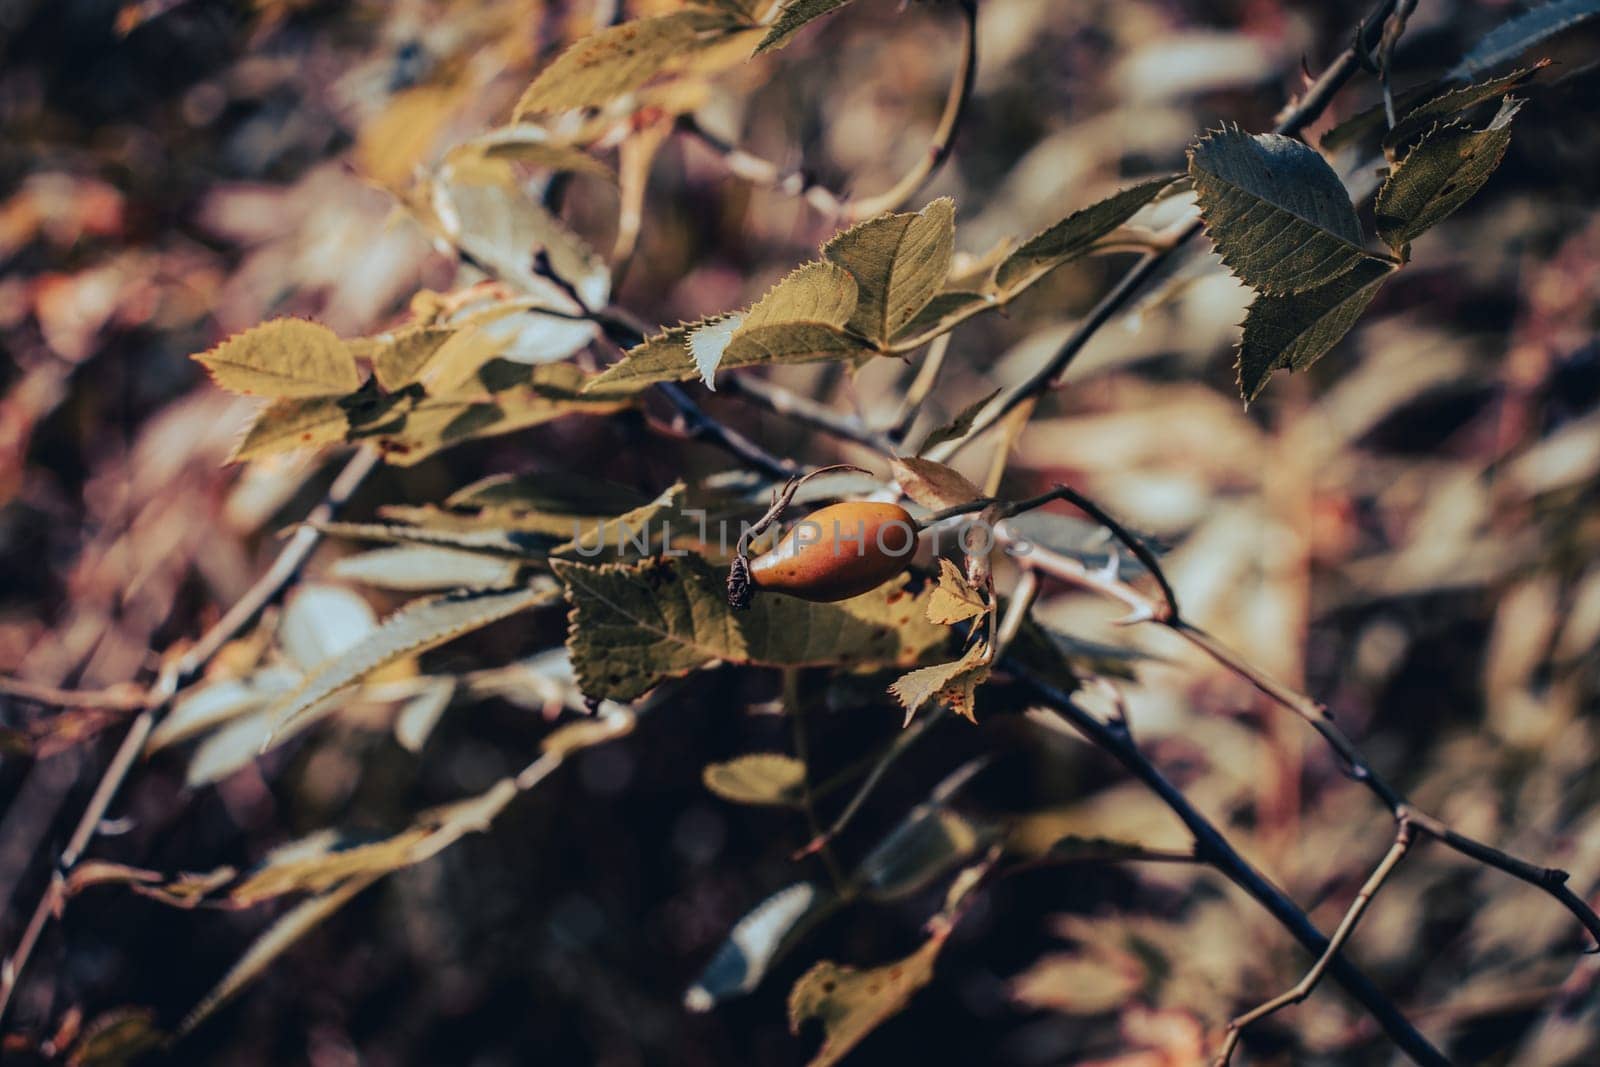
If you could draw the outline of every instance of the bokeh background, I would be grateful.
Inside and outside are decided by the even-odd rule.
[[[1234,387],[1231,350],[1248,295],[1201,247],[1098,336],[1019,442],[1005,486],[1016,497],[1066,478],[1161,543],[1187,614],[1328,703],[1390,779],[1465,832],[1570,871],[1580,894],[1600,885],[1600,439],[1599,27],[1589,23],[1540,46],[1555,62],[1530,89],[1506,163],[1469,207],[1424,238],[1351,335],[1308,375],[1281,376],[1245,411]],[[610,5],[529,0],[4,0],[0,24],[0,672],[43,684],[95,688],[150,677],[161,651],[197,634],[246,589],[331,477],[328,456],[302,455],[238,471],[222,464],[252,407],[213,388],[189,355],[269,316],[307,315],[351,336],[398,322],[418,288],[449,289],[458,271],[382,191],[495,122],[559,45],[612,16]],[[801,1064],[817,1037],[787,1033],[784,991],[817,958],[871,966],[913,950],[941,888],[889,905],[860,904],[825,922],[752,996],[695,1016],[681,998],[736,920],[770,893],[814,871],[790,858],[807,829],[792,813],[726,804],[700,785],[706,762],[790,743],[770,673],[700,673],[621,742],[586,753],[475,836],[363,893],[170,1054],[173,1063]],[[959,248],[976,254],[1145,175],[1183,167],[1185,145],[1226,120],[1256,131],[1349,37],[1357,9],[1319,3],[983,0],[977,90],[951,160],[922,194],[956,198]],[[987,889],[940,959],[936,981],[860,1049],[856,1062],[1198,1064],[1228,1015],[1292,983],[1308,961],[1281,930],[1216,876],[1182,867],[1045,866]],[[383,829],[521,768],[551,725],[536,692],[451,709],[419,754],[394,741],[392,708],[371,700],[286,750],[203,787],[185,785],[187,750],[165,751],[136,771],[95,854],[169,872],[248,864],[276,844],[326,825]],[[1111,626],[1104,606],[1049,589],[1042,614],[1066,632],[1138,653],[1122,691],[1150,753],[1327,930],[1393,833],[1387,817],[1303,727],[1185,649]],[[1460,1062],[1546,1066],[1600,1062],[1600,997],[1576,922],[1536,889],[1424,846],[1384,889],[1350,952]],[[937,4],[863,0],[774,55],[720,77],[701,118],[754,151],[861,194],[886,188],[925,151],[958,50],[956,13]],[[135,1005],[174,1025],[282,908],[185,912],[109,887],[79,895],[43,941],[6,1025],[6,1063],[59,1056],[74,1022]],[[640,244],[615,300],[652,322],[675,322],[747,303],[831,232],[805,204],[743,184],[702,144],[678,137],[654,160]],[[980,729],[946,720],[896,766],[842,847],[868,845],[966,758],[992,756],[961,802],[977,813],[1029,813],[1040,835],[1066,830],[1182,842],[1169,816],[1095,751],[998,714]],[[4,699],[0,787],[0,945],[12,945],[125,716]],[[566,420],[378,473],[350,508],[433,503],[487,473],[578,470],[649,492],[724,462],[698,445],[661,447],[637,420]],[[1007,312],[962,327],[924,426],[1027,374],[1127,263],[1114,255],[1063,269]],[[1394,1053],[1343,994],[1331,987],[1259,1028],[1251,1063],[1388,1064]],[[1394,59],[1399,87],[1441,74],[1515,5],[1423,0]],[[819,766],[843,767],[896,734],[900,711],[846,686],[816,726]],[[560,643],[560,614],[543,613],[429,655],[450,669],[495,667]],[[829,368],[786,370],[783,383],[874,416],[892,410],[907,374],[892,363],[850,378]],[[783,455],[850,459],[849,449],[711,396],[710,409]],[[603,249],[614,231],[614,193],[575,181],[565,215]],[[1331,157],[1354,191],[1371,190],[1379,157],[1354,147]],[[1344,93],[1315,133],[1379,99],[1365,77]],[[333,543],[312,562],[314,582],[348,546]],[[380,613],[399,601],[361,590]],[[626,3],[632,16],[676,5]]]

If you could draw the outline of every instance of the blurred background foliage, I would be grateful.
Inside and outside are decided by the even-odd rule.
[[[1600,222],[1593,209],[1600,182],[1600,28],[1590,23],[1540,46],[1555,62],[1530,91],[1506,163],[1468,207],[1428,236],[1345,342],[1307,375],[1282,376],[1246,411],[1236,398],[1231,351],[1249,294],[1208,255],[1193,253],[1096,339],[1020,438],[1002,494],[1015,498],[1067,479],[1161,542],[1187,614],[1327,703],[1390,778],[1459,829],[1570,871],[1580,893],[1600,882],[1600,655]],[[505,116],[540,65],[564,43],[613,17],[612,5],[521,0],[5,0],[0,18],[0,672],[43,685],[97,688],[150,676],[157,651],[193,637],[243,593],[330,477],[314,453],[225,469],[252,406],[212,388],[189,355],[267,317],[303,314],[350,336],[399,322],[413,291],[450,288],[457,270],[384,192]],[[718,670],[691,676],[625,739],[585,752],[477,834],[363,892],[171,1053],[179,1062],[800,1063],[816,1035],[787,1033],[784,991],[819,957],[872,966],[912,952],[944,886],[829,917],[754,995],[693,1015],[682,1000],[733,924],[768,895],[815,872],[790,858],[810,835],[793,811],[729,804],[701,784],[705,764],[790,745],[774,672]],[[1292,983],[1308,961],[1286,935],[1215,874],[1184,865],[1047,864],[984,889],[948,940],[931,985],[862,1047],[861,1062],[1192,1065],[1230,1015]],[[923,193],[955,197],[961,250],[978,254],[1150,173],[1177,170],[1195,134],[1227,121],[1258,130],[1350,34],[1353,8],[1272,0],[983,0],[977,89],[950,162]],[[402,701],[368,692],[308,738],[201,785],[184,750],[161,751],[136,773],[97,856],[163,871],[246,867],[286,840],[332,825],[393,833],[421,809],[480,793],[530,761],[573,692],[530,657],[561,642],[558,612],[497,625],[427,657],[430,675],[535,664],[446,713],[421,745],[392,729]],[[1123,693],[1138,735],[1158,762],[1327,930],[1390,841],[1389,820],[1301,725],[1165,635],[1116,629],[1103,603],[1047,590],[1040,616],[1072,634],[1144,653]],[[1600,1059],[1600,998],[1572,918],[1532,888],[1425,846],[1380,895],[1350,951],[1406,1011],[1463,1062],[1578,1065]],[[846,192],[886,189],[925,152],[959,47],[954,15],[937,4],[867,0],[706,86],[702,124]],[[8,1021],[7,1063],[82,1051],[81,1028],[130,1005],[173,1027],[285,906],[183,911],[114,886],[86,890],[47,936]],[[749,303],[832,231],[805,203],[742,183],[699,141],[673,136],[653,159],[639,246],[614,300],[652,322],[673,323]],[[1183,844],[1168,813],[1088,747],[999,715],[979,729],[945,717],[898,763],[840,845],[858,858],[957,766],[988,754],[956,806],[1045,846],[1064,832]],[[0,945],[14,940],[125,713],[53,710],[7,698],[0,770]],[[655,446],[638,419],[567,419],[378,472],[350,508],[434,504],[487,473],[580,471],[654,496],[680,477],[721,469],[715,452]],[[1063,268],[1007,311],[964,326],[922,425],[933,426],[1037,365],[1124,265],[1112,256]],[[1392,1049],[1331,986],[1251,1035],[1251,1062],[1389,1063]],[[813,778],[848,765],[897,735],[901,711],[849,680],[813,686]],[[1394,58],[1398,87],[1437,77],[1516,8],[1506,3],[1423,0]],[[894,410],[906,371],[883,359],[851,378],[832,366],[781,369],[777,381],[876,416]],[[712,397],[716,413],[782,455],[850,459],[850,450]],[[563,214],[599,248],[614,237],[615,191],[578,179]],[[349,602],[333,542],[313,561],[307,618]],[[1375,160],[1351,148],[1330,155],[1352,189],[1370,188]],[[1354,83],[1312,135],[1379,99],[1368,78]],[[401,600],[360,586],[378,615]],[[628,16],[675,9],[671,0],[642,0]]]

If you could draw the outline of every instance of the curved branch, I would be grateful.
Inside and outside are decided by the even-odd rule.
[[[888,190],[858,201],[832,191],[801,169],[786,171],[777,164],[762,158],[706,130],[691,114],[679,119],[678,128],[701,142],[722,158],[731,173],[751,183],[802,199],[830,220],[848,225],[895,209],[914,194],[947,161],[976,81],[977,33],[977,0],[960,0],[965,29],[962,51],[938,126],[922,159]]]

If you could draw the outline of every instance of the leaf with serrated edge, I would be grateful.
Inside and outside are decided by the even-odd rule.
[[[939,462],[917,457],[894,457],[891,461],[891,470],[906,495],[922,506],[935,511],[971,502],[983,496],[982,491],[957,471]]]
[[[1323,285],[1363,260],[1361,229],[1345,188],[1321,154],[1295,139],[1273,134],[1251,136],[1232,126],[1203,138],[1189,150],[1189,172],[1197,190],[1202,217],[1221,259],[1241,280],[1261,291],[1273,293],[1295,292]]]
[[[769,31],[756,48],[753,54],[757,55],[786,46],[796,32],[812,21],[847,5],[852,0],[787,0]]]
[[[1408,142],[1437,123],[1451,119],[1463,112],[1513,91],[1549,65],[1550,60],[1541,60],[1533,64],[1498,77],[1455,88],[1450,78],[1407,89],[1395,95],[1394,103],[1399,115],[1397,124],[1383,135],[1383,145],[1391,148]],[[1386,108],[1380,103],[1346,120],[1323,135],[1319,143],[1324,151],[1334,151],[1385,125]]]
[[[971,586],[958,568],[946,558],[939,559],[940,577],[928,600],[926,615],[930,622],[942,625],[949,625],[982,615],[988,610],[981,594]]]
[[[385,619],[376,632],[343,654],[310,673],[300,687],[268,708],[266,714],[276,725],[276,742],[309,724],[309,713],[324,701],[377,670],[406,656],[414,656],[513,614],[554,601],[560,593],[547,580],[522,588],[500,591],[460,593],[414,602]]]
[[[1376,198],[1376,219],[1379,235],[1397,251],[1454,212],[1480,190],[1500,164],[1510,143],[1510,126],[1521,105],[1515,98],[1507,98],[1490,124],[1481,131],[1457,123],[1436,128],[1424,136],[1393,169]]]
[[[859,296],[848,324],[855,332],[881,343],[897,333],[923,309],[943,285],[949,273],[954,247],[954,201],[947,197],[930,202],[920,213],[887,214],[861,223],[833,237],[823,248],[823,256],[847,270],[855,278]]]
[[[1088,253],[1097,241],[1109,234],[1158,197],[1178,178],[1169,174],[1134,185],[1092,205],[1075,212],[1031,238],[1002,261],[996,270],[995,284],[1003,292],[1022,287],[1042,274]]]
[[[602,105],[640,87],[657,74],[672,68],[691,53],[710,46],[747,25],[742,18],[727,13],[692,8],[657,17],[640,19],[609,27],[576,42],[543,70],[518,101],[513,116],[518,122],[529,115]]]
[[[256,326],[232,337],[212,349],[192,357],[203,364],[219,386],[236,393],[277,398],[337,396],[354,392],[362,384],[354,359],[344,341],[326,327],[302,319],[279,319]]]
[[[756,805],[794,806],[799,803],[803,794],[806,769],[802,762],[790,756],[776,753],[752,753],[721,763],[708,764],[703,770],[702,779],[705,787],[722,798],[736,803]]]
[[[990,670],[986,647],[980,642],[974,644],[960,660],[917,669],[908,673],[889,686],[889,690],[906,710],[905,721],[908,725],[917,711],[930,700],[937,700],[975,723],[975,696],[977,687],[987,680]]]
[[[717,365],[723,369],[774,363],[796,363],[869,354],[871,349],[843,330],[856,306],[857,286],[849,272],[831,263],[813,260],[790,273],[738,319],[740,324],[717,354]],[[702,374],[690,345],[693,336],[730,318],[721,316],[671,328],[630,349],[623,360],[589,382],[585,391],[624,384],[693,379]]]
[[[1303,370],[1311,365],[1349,331],[1395,267],[1384,261],[1368,258],[1346,273],[1317,289],[1290,295],[1257,294],[1247,313],[1237,359],[1238,383],[1245,401],[1256,399],[1275,369]]]
[[[891,338],[891,350],[898,352],[908,351],[923,344],[990,307],[1000,306],[996,294],[962,290],[949,290],[937,294]]]
[[[744,322],[741,315],[731,315],[690,331],[688,335],[688,346],[697,371],[702,381],[708,389],[715,391],[715,373],[720,365],[724,353],[734,334]]]
[[[749,610],[735,614],[726,604],[725,573],[696,555],[650,560],[634,566],[611,564],[595,567],[554,559],[550,566],[566,586],[570,605],[568,647],[581,686],[586,695],[631,701],[666,678],[682,676],[716,661],[771,666],[912,665],[947,639],[949,631],[925,621],[925,599],[906,592],[904,576],[853,599],[825,605],[777,595],[756,596]]]

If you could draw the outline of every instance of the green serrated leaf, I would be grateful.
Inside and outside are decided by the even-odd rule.
[[[279,398],[327,397],[353,393],[362,383],[354,359],[344,341],[326,327],[301,319],[276,319],[233,336],[216,347],[193,357],[204,365],[218,385],[234,393]]]
[[[891,582],[857,598],[833,604],[817,604],[777,595],[757,596],[749,610],[735,614],[726,604],[725,575],[699,556],[654,559],[634,566],[612,564],[596,567],[552,559],[553,572],[566,586],[570,605],[568,648],[583,691],[591,696],[630,701],[666,678],[685,675],[716,660],[771,666],[910,665],[944,641],[949,631],[923,619],[924,599],[905,592],[905,579]]]
[[[1095,243],[1126,222],[1141,209],[1159,197],[1178,177],[1169,175],[1141,182],[1074,213],[1031,238],[1002,261],[996,270],[995,284],[1004,293],[1030,283],[1040,275],[1088,253]]]
[[[526,587],[509,590],[467,592],[414,602],[384,620],[378,630],[352,648],[309,673],[299,688],[270,705],[265,714],[276,724],[276,742],[308,725],[319,704],[379,669],[402,658],[419,654],[523,610],[553,602],[560,593],[548,581],[541,581]]]
[[[1486,183],[1503,159],[1510,142],[1511,124],[1521,105],[1515,98],[1507,98],[1494,118],[1483,131],[1458,124],[1437,127],[1424,136],[1394,168],[1376,196],[1376,221],[1380,236],[1397,251],[1457,210]]]
[[[1257,294],[1247,313],[1237,359],[1238,383],[1245,401],[1256,399],[1275,369],[1304,370],[1334,346],[1351,328],[1395,268],[1394,264],[1367,257],[1350,270],[1322,287],[1290,295]]]
[[[1242,281],[1265,293],[1292,293],[1326,284],[1364,259],[1360,226],[1343,184],[1320,154],[1296,139],[1273,134],[1251,136],[1232,126],[1208,136],[1189,149],[1189,172],[1197,190],[1202,216],[1221,259]]]
[[[856,332],[875,341],[885,341],[905,327],[924,308],[943,285],[949,273],[954,247],[954,201],[947,197],[930,202],[920,213],[887,214],[861,223],[835,236],[821,249],[825,258],[848,270],[857,284],[858,300],[847,325]]]
[[[707,789],[724,799],[737,803],[755,805],[794,806],[800,803],[803,796],[806,768],[802,762],[790,756],[776,753],[752,753],[721,763],[708,764],[702,771],[702,780]]]
[[[786,46],[794,35],[807,24],[848,4],[852,0],[787,0],[768,33],[756,47],[754,54],[757,55]]]
[[[656,17],[639,19],[606,28],[575,43],[544,69],[518,100],[513,117],[518,121],[535,114],[599,106],[639,88],[656,75],[670,69],[695,52],[706,49],[747,26],[746,19],[727,12],[692,8]]]

